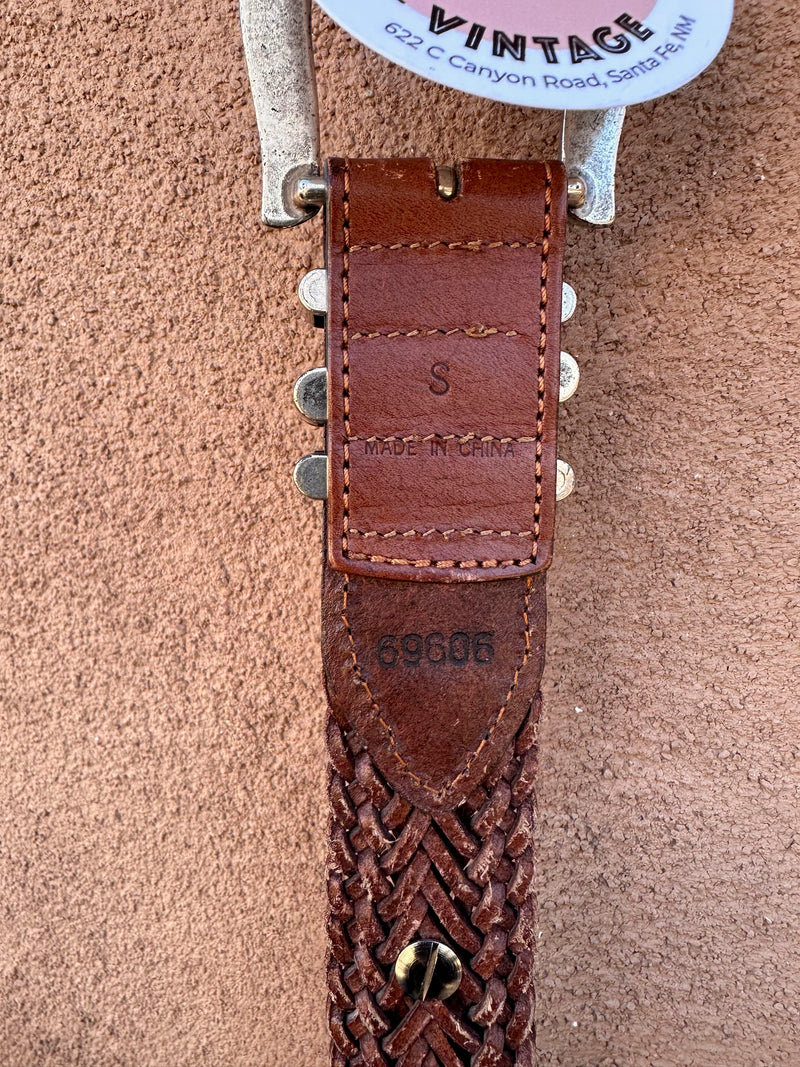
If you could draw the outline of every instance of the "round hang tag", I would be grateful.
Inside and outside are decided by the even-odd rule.
[[[366,45],[398,64],[440,83],[473,94],[515,104],[554,109],[600,109],[637,103],[667,94],[693,79],[710,64],[726,40],[733,12],[733,0],[590,0],[557,3],[541,0],[442,0],[437,5],[427,0],[318,0],[322,8],[339,24]]]

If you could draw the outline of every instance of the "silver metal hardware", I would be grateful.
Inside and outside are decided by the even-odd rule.
[[[583,205],[570,205],[573,214],[584,221],[598,225],[609,225],[615,218],[615,173],[618,149],[625,113],[624,106],[605,110],[565,111],[562,130],[562,159],[566,165],[571,182],[575,179],[583,180],[586,192]]]
[[[579,366],[577,362],[571,354],[565,351],[561,351],[560,358],[560,377],[559,402],[563,403],[570,399],[577,390],[580,378]]]
[[[315,268],[308,272],[301,280],[298,287],[298,296],[301,303],[306,309],[316,314],[327,314],[329,301],[327,271],[323,268]]]
[[[575,312],[577,304],[577,297],[575,289],[568,283],[564,282],[562,286],[562,313],[561,315],[562,323],[571,319]]]
[[[293,473],[293,478],[295,485],[299,491],[309,498],[317,500],[327,500],[328,472],[328,460],[325,452],[314,452],[303,457],[296,463]]]
[[[574,489],[575,481],[574,472],[571,466],[565,461],[557,459],[556,486],[556,500],[561,501],[570,495]]]
[[[436,941],[427,940],[411,944],[401,952],[395,964],[394,975],[397,982],[406,994],[416,1000],[443,1000],[453,995],[459,987],[462,977],[462,965],[455,953],[448,946]]]
[[[294,203],[301,207],[311,207],[315,209],[326,204],[328,193],[328,182],[323,176],[316,175],[301,175],[295,178],[292,188],[292,195]]]
[[[318,110],[310,24],[311,0],[240,0],[240,13],[246,62],[251,85],[261,146],[263,183],[261,217],[266,224],[278,227],[296,225],[312,217],[327,195],[326,182],[320,177]],[[614,177],[616,158],[625,108],[565,112],[562,139],[562,157],[568,166],[568,205],[577,217],[594,224],[609,224],[614,218]],[[456,195],[455,175],[444,177],[452,168],[440,167],[437,182],[440,194],[446,199]]]
[[[454,198],[458,191],[458,182],[457,173],[454,167],[444,165],[437,167],[437,193],[442,199],[449,200]]]
[[[251,85],[261,145],[263,183],[261,217],[266,224],[279,227],[295,225],[311,217],[317,208],[295,200],[293,187],[297,177],[318,174],[319,144],[317,102],[310,27],[311,0],[240,0],[240,14],[246,62]]]
[[[568,208],[572,210],[582,207],[586,201],[587,191],[585,183],[581,178],[573,177],[568,177],[567,186],[567,200]]]
[[[301,416],[309,422],[316,425],[322,425],[327,422],[328,402],[328,375],[326,367],[315,367],[301,374],[296,381],[293,390],[293,398],[295,405]]]
[[[289,175],[284,183],[284,192],[295,206],[302,209],[311,208],[315,210],[326,203],[330,187],[325,177],[317,174],[302,173]],[[580,211],[587,202],[587,186],[582,178],[570,178],[568,182],[567,205],[573,213],[584,219]],[[457,195],[458,189],[457,173],[453,167],[437,167],[437,193],[444,200],[452,199]],[[601,221],[587,215],[585,221],[593,222]],[[296,220],[291,223],[280,223],[280,225],[292,225]],[[613,221],[613,215],[611,219],[602,221]]]

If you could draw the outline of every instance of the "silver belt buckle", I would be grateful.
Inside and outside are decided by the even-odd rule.
[[[311,218],[325,201],[328,186],[321,175],[319,157],[319,124],[310,17],[312,0],[239,0],[244,47],[260,138],[262,162],[262,222],[273,227],[295,226]],[[610,225],[615,215],[615,168],[625,110],[624,106],[605,110],[565,111],[562,128],[561,153],[569,175],[568,202],[573,216],[595,225]]]

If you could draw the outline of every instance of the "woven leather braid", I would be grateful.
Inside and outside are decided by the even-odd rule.
[[[383,780],[358,734],[329,716],[331,824],[329,867],[329,1013],[333,1067],[532,1067],[534,1054],[534,1005],[533,976],[535,909],[532,845],[538,722],[541,700],[539,693],[499,769],[454,812],[429,814],[407,802]],[[448,1001],[416,1002],[406,996],[393,979],[393,966],[401,950],[413,941],[431,938],[447,944],[458,954],[464,968],[460,990]]]

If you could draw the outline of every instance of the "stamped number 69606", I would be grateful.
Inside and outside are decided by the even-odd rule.
[[[402,635],[383,635],[377,643],[377,659],[382,668],[391,669],[401,664],[406,667],[418,667],[423,664],[448,664],[461,667],[471,662],[480,665],[490,664],[494,657],[493,639],[494,633],[490,631],[471,633],[457,631],[449,635],[437,631],[425,635],[414,633]]]

